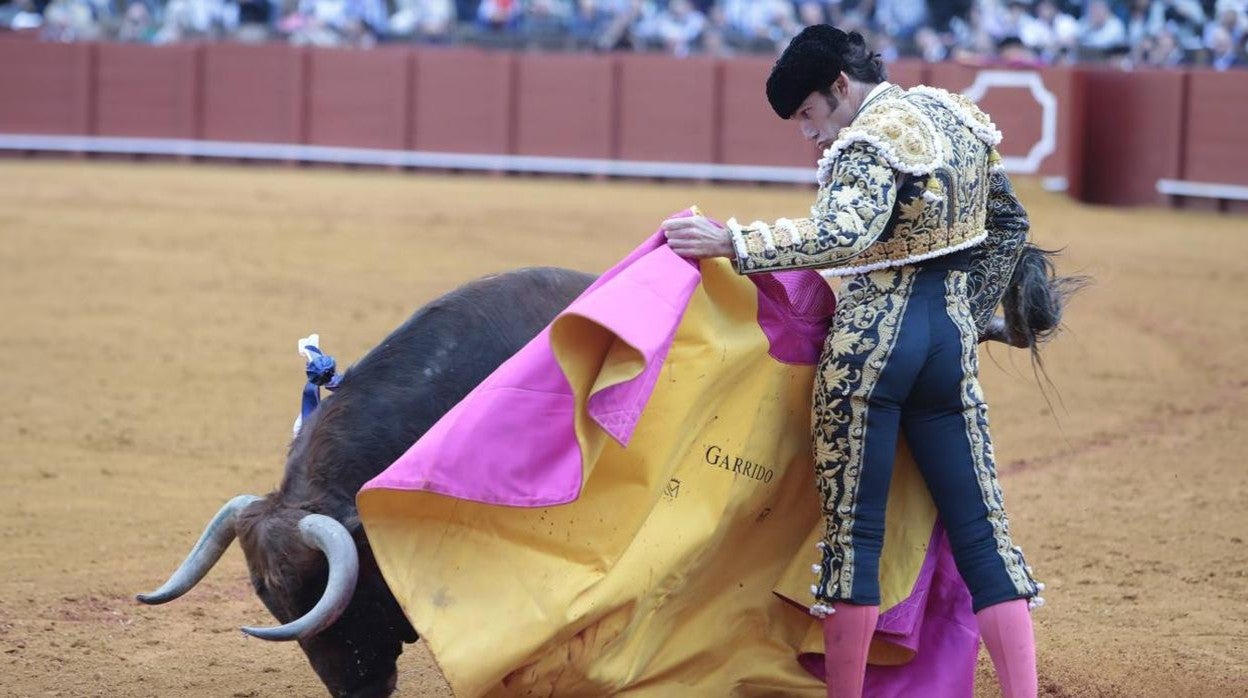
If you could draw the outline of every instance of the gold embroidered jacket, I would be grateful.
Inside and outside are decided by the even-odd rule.
[[[1028,232],[1027,218],[1000,166],[995,147],[1002,137],[987,115],[966,97],[926,86],[905,90],[892,85],[867,101],[850,126],[843,129],[819,163],[819,192],[809,218],[743,225],[729,221],[738,271],[743,274],[815,267],[830,275],[850,275],[921,261],[976,246],[970,280],[973,313],[981,331],[990,319],[1012,275]]]

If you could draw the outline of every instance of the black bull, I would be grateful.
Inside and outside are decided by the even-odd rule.
[[[241,495],[228,502],[210,523],[185,561],[160,590],[137,597],[145,603],[158,604],[180,597],[204,577],[236,536],[243,548],[253,586],[267,608],[283,625],[273,628],[243,628],[249,634],[269,640],[297,640],[321,680],[334,696],[388,696],[395,688],[397,658],[404,644],[418,638],[383,580],[358,517],[355,496],[362,486],[397,459],[458,401],[537,334],[594,280],[592,276],[569,270],[542,268],[514,271],[472,282],[426,305],[346,372],[340,385],[305,422],[290,447],[280,489],[263,497]]]

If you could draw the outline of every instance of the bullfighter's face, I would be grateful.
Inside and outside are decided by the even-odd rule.
[[[807,96],[790,119],[797,123],[804,138],[815,143],[821,151],[829,147],[835,140],[840,131],[852,122],[862,99],[854,100],[855,92],[843,72],[826,91],[816,91]]]

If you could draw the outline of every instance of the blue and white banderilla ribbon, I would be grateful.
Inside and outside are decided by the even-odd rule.
[[[323,353],[319,348],[319,335],[315,333],[298,341],[298,352],[305,358],[307,382],[302,393],[301,415],[294,421],[293,434],[297,436],[305,419],[316,410],[320,402],[320,387],[324,386],[331,392],[337,389],[343,377],[336,374],[336,363],[333,357]]]

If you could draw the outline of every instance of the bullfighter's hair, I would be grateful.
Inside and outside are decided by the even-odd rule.
[[[886,80],[886,71],[879,55],[869,50],[862,35],[857,32],[845,32],[828,24],[807,26],[790,43],[773,67],[766,84],[767,97],[774,111],[783,119],[791,118],[803,101],[814,91],[826,94],[841,73],[859,82],[877,84]]]

